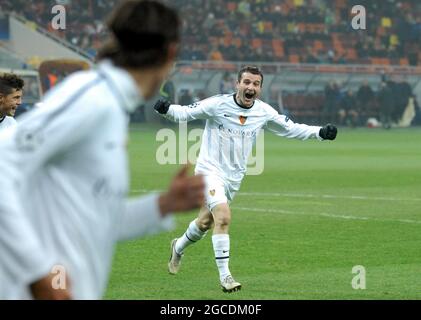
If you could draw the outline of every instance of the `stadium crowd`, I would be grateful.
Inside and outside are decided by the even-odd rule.
[[[183,32],[184,39],[180,54],[182,60],[266,61],[272,62],[343,63],[412,65],[421,65],[421,3],[417,0],[391,0],[387,1],[375,0],[287,0],[283,1],[267,0],[211,0],[165,0],[163,1],[177,8],[184,19]],[[118,0],[0,0],[0,7],[5,11],[12,11],[32,21],[85,50],[93,56],[107,35],[102,21],[116,4]],[[55,30],[51,27],[51,7],[56,4],[63,4],[67,9],[67,27],[65,31]],[[367,14],[367,30],[352,30],[351,25],[352,14],[350,9],[356,4],[365,6]]]
[[[283,1],[267,0],[212,0],[162,0],[180,11],[183,18],[183,39],[181,43],[180,60],[196,60],[313,63],[364,64],[421,65],[421,2],[417,0],[287,0]],[[103,20],[120,1],[112,0],[0,0],[0,10],[20,15],[84,50],[93,57],[108,36]],[[407,94],[402,98],[406,103],[395,101],[399,90],[408,88],[399,81],[383,81],[381,87],[371,89],[366,82],[360,90],[353,92],[332,81],[323,94],[288,94],[283,97],[287,111],[297,105],[302,110],[306,103],[317,109],[317,115],[343,124],[358,125],[364,124],[371,115],[387,123],[396,122],[408,100]],[[351,30],[352,17],[350,8],[356,4],[365,6],[367,15],[367,30]],[[51,25],[51,8],[58,3],[66,8],[66,30],[54,30]],[[220,82],[220,93],[232,92],[235,82],[227,73]],[[183,90],[180,95],[183,101],[195,101],[204,95]],[[378,105],[386,106],[381,110]]]
[[[372,88],[367,80],[355,91],[341,88],[341,84],[333,80],[325,87],[323,101],[323,106],[321,114],[325,121],[331,121],[339,124],[353,127],[365,125],[368,119],[373,117],[380,121],[384,128],[391,128],[392,124],[399,124],[401,121],[406,108],[407,108],[411,98],[414,104],[418,104],[414,96],[410,84],[403,77],[391,78],[383,76],[379,88]],[[418,122],[418,118],[413,120]]]
[[[198,0],[182,7],[188,18],[185,24],[184,34],[186,39],[182,58],[188,60],[231,60],[299,62],[316,63],[341,63],[418,64],[419,41],[421,37],[421,7],[418,1],[359,1],[355,4],[363,4],[367,11],[367,30],[357,31],[351,29],[351,9],[355,1],[338,0],[330,1],[319,0],[307,1],[302,0],[280,1],[263,0],[247,1],[224,1],[218,0],[211,3]],[[197,5],[202,5],[205,9],[197,13]],[[207,34],[211,39],[210,43],[201,36]],[[184,1],[178,0],[176,4],[181,6]]]

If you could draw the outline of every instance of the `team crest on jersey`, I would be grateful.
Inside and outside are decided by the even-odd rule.
[[[244,125],[247,119],[247,117],[243,116],[239,116],[240,123],[243,125]]]
[[[215,195],[215,189],[213,189],[209,191],[210,195],[213,196]]]

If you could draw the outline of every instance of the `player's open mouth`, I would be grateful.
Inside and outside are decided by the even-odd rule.
[[[254,99],[252,98],[256,95],[253,93],[245,93],[245,95],[244,95],[247,100],[249,100]]]

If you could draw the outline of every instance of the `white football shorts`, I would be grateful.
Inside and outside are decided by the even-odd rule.
[[[206,183],[205,190],[205,196],[206,204],[207,208],[211,211],[216,205],[224,203],[230,203],[233,199],[235,195],[236,190],[228,183],[223,180],[223,179],[216,175],[204,175],[205,183]]]

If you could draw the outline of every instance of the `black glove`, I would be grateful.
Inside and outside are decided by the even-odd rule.
[[[168,112],[170,104],[170,102],[164,99],[160,99],[155,103],[154,108],[158,113],[162,114],[166,114]]]
[[[337,129],[334,125],[330,124],[328,124],[326,125],[320,129],[319,134],[320,137],[325,140],[334,140],[336,137],[337,133]]]

